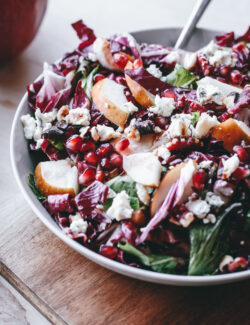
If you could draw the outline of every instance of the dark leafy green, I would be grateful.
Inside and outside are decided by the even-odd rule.
[[[62,141],[58,141],[54,139],[48,139],[51,144],[57,149],[61,151],[62,150],[64,149],[64,145],[63,145]]]
[[[136,187],[136,182],[133,181],[129,176],[125,175],[123,176],[118,176],[112,179],[105,184],[110,187],[114,192],[119,193],[124,190],[125,190],[129,197],[130,203],[131,208],[135,210],[141,207],[138,199]],[[107,199],[104,205],[105,209],[109,208],[112,203],[112,199]]]
[[[213,225],[205,225],[201,223],[195,225],[190,228],[190,241],[191,245],[188,271],[188,275],[197,275],[214,274],[223,255],[225,255],[227,247],[225,238],[227,233],[226,217],[236,209],[241,207],[241,203],[234,203],[226,209],[221,215],[217,217],[217,222]]]
[[[195,87],[197,86],[196,81],[197,79],[195,75],[188,70],[186,69],[182,66],[178,64],[176,64],[174,69],[171,73],[167,75],[166,80],[166,82],[172,85],[180,87],[187,87],[185,88]]]
[[[28,174],[28,184],[31,189],[37,198],[38,200],[42,201],[46,199],[47,198],[43,196],[38,190],[36,186],[35,179],[34,180],[34,175],[32,174]]]
[[[194,126],[198,121],[200,117],[200,113],[198,110],[197,112],[193,112],[192,115],[191,124]]]
[[[151,254],[146,255],[127,242],[125,244],[121,243],[118,243],[118,247],[122,250],[128,254],[135,256],[142,264],[148,267],[157,272],[166,273],[175,273],[176,266],[179,264],[183,264],[186,262],[181,258],[180,258],[169,256],[163,256],[159,255]]]
[[[84,90],[90,101],[91,99],[91,92],[93,85],[93,79],[99,68],[99,65],[96,66],[96,67],[92,69],[92,70],[87,76],[85,75],[80,79],[82,83],[82,87]]]

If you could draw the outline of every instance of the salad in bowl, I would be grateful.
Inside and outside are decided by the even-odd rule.
[[[182,275],[213,275],[243,271],[250,268],[250,191],[250,171],[249,167],[250,143],[249,115],[250,105],[250,29],[240,37],[236,37],[233,32],[219,36],[204,47],[194,52],[179,50],[157,44],[139,44],[133,36],[127,33],[116,34],[106,39],[98,36],[80,20],[72,25],[80,40],[79,47],[51,65],[45,62],[42,77],[27,86],[30,113],[22,116],[21,121],[32,159],[35,164],[34,174],[28,174],[28,182],[35,195],[64,233],[87,248],[108,258],[130,266],[162,273]]]

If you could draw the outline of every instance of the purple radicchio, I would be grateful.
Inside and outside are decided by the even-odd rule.
[[[153,44],[149,44],[151,45],[146,44],[142,44],[141,47],[141,55],[143,62],[147,65],[149,65],[153,63],[159,63],[168,55],[170,51],[169,48],[165,47],[161,46],[163,45]]]
[[[28,103],[31,108],[36,109],[36,99],[37,95],[42,87],[43,85],[44,80],[42,79],[43,80],[39,80],[32,83],[27,86],[28,98]]]
[[[151,230],[155,229],[159,224],[160,222],[166,218],[173,204],[178,186],[178,181],[176,181],[171,187],[166,197],[161,206],[155,214],[154,216],[143,230],[140,236],[136,241],[137,246],[138,245],[146,240]]]
[[[95,181],[85,189],[77,195],[74,199],[75,204],[82,217],[91,216],[91,215],[98,204],[103,204],[106,200],[108,192],[108,187],[102,183],[98,181]]]
[[[235,42],[234,32],[229,32],[231,33],[227,33],[222,35],[216,36],[216,41],[217,45],[225,47],[232,47]]]
[[[237,42],[243,42],[250,43],[250,27],[249,25],[248,29],[245,34],[244,34],[238,38],[237,37]]]
[[[50,213],[51,214],[55,214],[59,212],[63,212],[72,213],[74,210],[74,208],[71,201],[71,197],[70,194],[58,194],[54,195],[49,195],[47,199],[44,203],[45,206]]]
[[[93,30],[88,27],[84,24],[82,20],[80,20],[72,24],[72,26],[76,32],[77,34],[77,35],[81,41],[81,42],[78,47],[79,50],[82,50],[89,46],[93,44],[93,43],[96,39],[96,37]]]
[[[90,108],[90,103],[88,98],[83,88],[82,87],[82,82],[80,79],[77,84],[76,90],[73,99],[72,106],[73,110],[75,108],[81,107]]]
[[[52,65],[53,71],[58,74],[64,76],[66,76],[69,72],[74,71],[77,69],[80,53],[76,51],[72,51],[74,52],[66,53],[64,56],[59,62]]]
[[[140,58],[141,54],[140,52],[140,48],[137,42],[133,36],[128,33],[125,33],[121,34],[116,34],[109,38],[110,43],[110,47],[112,54],[119,52],[123,52],[133,56],[133,57],[137,59]]]
[[[246,108],[246,106],[249,110],[250,106],[250,85],[246,85],[244,88],[237,101],[232,107],[228,109],[228,112],[231,114],[238,113],[242,108]]]

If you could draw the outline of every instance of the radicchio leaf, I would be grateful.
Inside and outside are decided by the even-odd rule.
[[[36,97],[40,90],[43,85],[43,78],[42,80],[36,81],[32,83],[27,86],[28,98],[28,103],[31,108],[36,109]]]
[[[246,107],[250,108],[250,85],[246,85],[243,90],[238,99],[236,103],[230,108],[228,110],[229,113],[232,114],[239,112],[241,109]]]
[[[225,47],[232,47],[235,42],[234,33],[235,32],[229,32],[231,33],[227,33],[222,35],[216,36],[216,41],[217,45]]]
[[[60,212],[65,212],[72,213],[74,210],[74,208],[71,202],[71,198],[70,194],[57,194],[55,195],[49,195],[47,199],[44,204],[50,213],[50,214],[54,214]]]
[[[249,25],[248,29],[245,34],[244,33],[241,37],[237,38],[237,42],[243,42],[250,43],[250,27]]]
[[[69,72],[74,71],[77,69],[80,53],[76,51],[72,51],[74,52],[66,53],[64,56],[59,62],[52,65],[53,71],[58,74],[64,76],[66,76]]]
[[[140,52],[140,48],[137,42],[133,36],[127,33],[122,33],[124,34],[116,34],[109,38],[110,44],[110,48],[112,53],[123,52],[133,56],[133,57],[137,59],[140,58],[141,54]]]
[[[82,20],[80,20],[72,24],[72,26],[76,32],[81,42],[78,47],[79,50],[82,50],[90,45],[95,41],[96,37],[93,30],[88,27],[84,24]]]
[[[103,204],[106,200],[108,192],[108,186],[107,186],[102,183],[98,181],[95,181],[75,197],[74,199],[77,209],[83,217],[85,217],[92,214],[94,207],[95,209],[98,203],[99,203]]]
[[[90,108],[90,103],[88,98],[85,92],[82,87],[82,82],[80,79],[77,84],[77,85],[74,97],[73,98],[72,106],[73,110],[75,108],[81,107]]]
[[[164,201],[159,209],[155,214],[154,216],[143,230],[140,236],[136,241],[137,246],[138,245],[146,240],[151,230],[155,229],[157,225],[159,225],[160,222],[165,219],[169,212],[171,207],[172,207],[175,197],[178,186],[178,181],[176,181],[171,187]]]
[[[170,51],[169,48],[165,47],[161,46],[163,45],[153,44],[149,44],[151,45],[146,44],[142,44],[141,47],[141,56],[143,60],[146,65],[149,65],[153,63],[159,63],[168,55]]]

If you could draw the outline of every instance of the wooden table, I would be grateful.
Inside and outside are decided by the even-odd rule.
[[[0,201],[1,208],[0,223],[0,273],[11,285],[0,279],[0,296],[10,300],[6,303],[0,298],[0,324],[4,323],[3,315],[8,313],[7,307],[12,309],[14,324],[48,324],[43,315],[52,323],[57,324],[210,324],[249,324],[249,303],[250,281],[215,287],[189,288],[164,286],[146,283],[115,274],[89,261],[68,247],[51,233],[37,218],[24,200],[12,175],[9,156],[9,133],[16,107],[25,89],[25,85],[40,73],[43,60],[51,62],[62,55],[62,53],[76,45],[77,41],[69,26],[70,22],[77,20],[81,16],[100,33],[106,35],[114,31],[133,30],[152,27],[173,26],[182,24],[194,1],[174,1],[158,0],[158,5],[155,9],[155,1],[139,1],[127,0],[126,3],[110,0],[104,2],[93,0],[89,3],[78,0],[71,1],[61,0],[52,0],[46,17],[37,37],[28,49],[16,60],[0,70],[0,108],[1,112],[0,125],[0,186],[1,190]],[[235,1],[229,0],[228,6],[234,5],[234,10],[223,14],[223,20],[219,19],[226,3],[217,1],[212,4],[201,23],[202,27],[212,27],[218,29],[244,31],[249,23],[248,19],[249,5],[248,0],[241,0],[241,6],[235,8]],[[13,296],[17,295],[15,288],[21,293],[22,309],[17,308]],[[124,19],[120,19],[120,12],[123,5],[123,15]],[[30,303],[39,311],[34,312]],[[143,15],[137,14],[143,9]],[[216,26],[209,23],[218,22]],[[109,11],[104,9],[109,5]],[[25,318],[20,318],[23,312]]]

